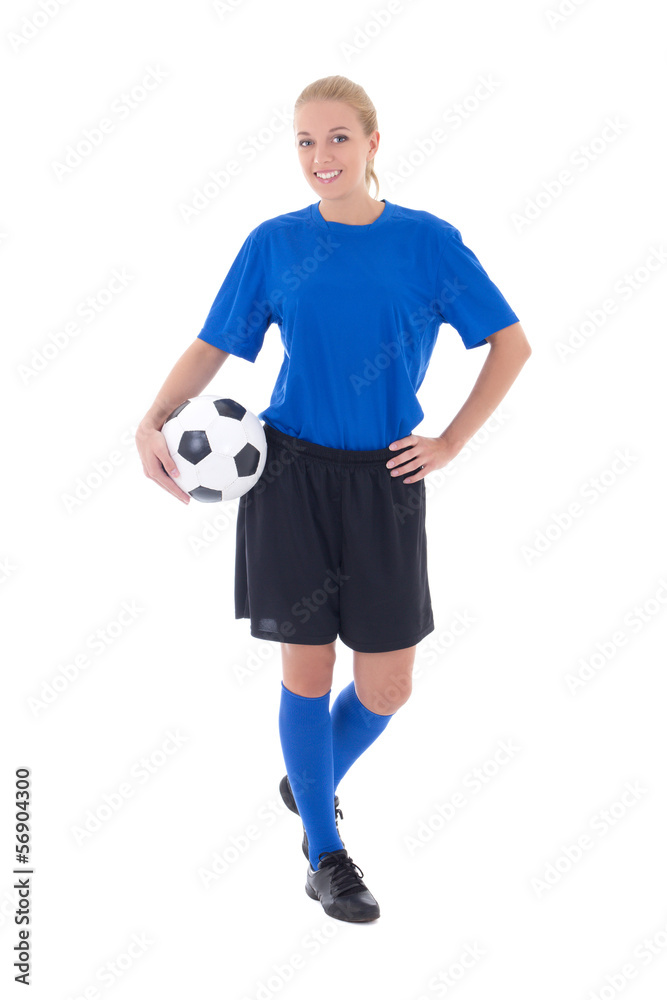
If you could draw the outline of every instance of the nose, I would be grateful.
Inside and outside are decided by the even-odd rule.
[[[313,155],[313,163],[317,165],[328,162],[332,159],[331,155],[327,156],[325,153],[319,154],[316,151]]]

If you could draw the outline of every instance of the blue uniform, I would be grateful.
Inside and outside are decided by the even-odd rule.
[[[254,363],[270,324],[278,325],[285,354],[268,406],[257,416],[288,435],[335,449],[376,450],[412,433],[425,416],[416,395],[426,373],[440,326],[446,322],[457,330],[467,350],[482,345],[491,334],[518,321],[517,316],[454,226],[429,212],[404,207],[384,199],[384,211],[372,224],[358,226],[324,220],[317,203],[264,221],[250,232],[230,267],[198,337],[223,350]]]

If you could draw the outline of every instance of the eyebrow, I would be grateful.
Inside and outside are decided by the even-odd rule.
[[[344,130],[350,131],[349,127],[343,126],[338,126],[329,130],[329,133],[337,131],[341,129],[346,129]],[[300,131],[296,134],[299,135],[309,135],[311,134],[305,131]]]

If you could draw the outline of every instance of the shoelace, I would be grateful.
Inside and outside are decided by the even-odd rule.
[[[361,880],[364,873],[353,861],[350,856],[331,853],[326,855],[320,863],[322,867],[334,867],[331,877],[331,884],[334,891],[333,896],[340,897],[365,891],[366,887]]]

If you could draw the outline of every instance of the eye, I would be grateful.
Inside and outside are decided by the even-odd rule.
[[[302,140],[299,142],[299,146],[302,147],[306,144],[310,143],[312,141],[310,140]],[[347,141],[348,137],[344,135],[337,135],[332,138],[337,139],[343,139]],[[340,143],[335,143],[338,144]]]

